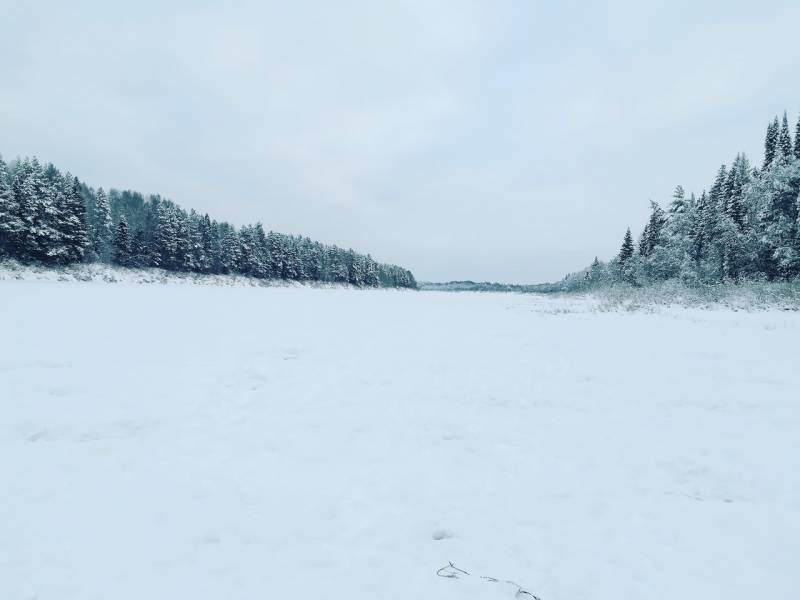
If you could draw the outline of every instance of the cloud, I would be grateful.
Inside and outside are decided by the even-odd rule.
[[[713,176],[717,165],[741,150],[758,154],[764,123],[798,95],[793,69],[793,31],[800,9],[787,1],[758,9],[732,2],[724,12],[686,2],[539,3],[399,0],[391,2],[158,2],[148,0],[124,7],[98,1],[15,3],[7,14],[0,50],[6,59],[0,97],[1,151],[8,155],[35,153],[73,171],[92,184],[160,192],[182,204],[239,223],[261,220],[268,228],[299,233],[372,252],[378,258],[407,265],[424,279],[466,278],[529,281],[551,279],[615,251],[625,227],[641,225],[649,198],[666,199],[676,183],[698,191]]]

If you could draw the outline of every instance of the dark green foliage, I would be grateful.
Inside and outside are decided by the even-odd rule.
[[[800,160],[800,118],[799,118],[796,126],[794,142],[794,156]]]
[[[113,262],[118,265],[123,266],[131,266],[132,258],[132,242],[126,217],[122,214],[117,225],[113,245]]]
[[[20,208],[12,189],[10,180],[6,164],[0,156],[0,252],[5,254],[14,255],[18,255],[17,246],[17,240],[23,228],[23,224],[20,215]]]
[[[59,194],[60,202],[57,207],[59,230],[64,249],[62,262],[67,263],[79,262],[83,260],[90,241],[86,221],[86,207],[81,191],[81,185],[78,179],[65,174],[63,181],[63,191]]]
[[[669,209],[666,213],[655,203],[651,203],[651,215],[643,230],[635,254],[629,230],[618,256],[606,264],[596,260],[582,272],[569,275],[554,288],[563,289],[585,288],[603,282],[625,282],[641,285],[675,278],[690,284],[708,284],[749,280],[800,279],[800,159],[797,135],[793,146],[785,114],[781,122],[777,117],[769,123],[766,137],[764,162],[761,170],[753,169],[744,154],[737,154],[730,167],[721,166],[708,193],[703,191],[696,202],[693,194],[688,201],[682,186],[676,187]]]
[[[778,149],[780,150],[782,157],[787,158],[792,155],[792,142],[788,122],[787,114],[784,112],[778,139]]]
[[[625,234],[621,248],[618,257],[620,263],[625,264],[633,255],[634,251],[634,247],[633,238],[629,227]]]
[[[775,117],[774,121],[769,124],[767,130],[765,140],[765,152],[763,168],[767,168],[772,162],[774,160],[778,144],[779,130],[779,125],[777,117]]]
[[[186,211],[177,205],[156,195],[146,198],[137,192],[93,190],[68,175],[63,175],[51,164],[43,168],[36,158],[18,162],[9,174],[6,164],[0,158],[0,252],[20,260],[56,264],[70,264],[86,259],[137,268],[160,267],[168,270],[216,274],[242,274],[262,279],[273,278],[349,283],[361,287],[417,287],[411,272],[396,266],[377,263],[369,256],[312,241],[308,238],[265,231],[261,224],[243,226],[238,230],[229,224],[214,221],[208,216]]]

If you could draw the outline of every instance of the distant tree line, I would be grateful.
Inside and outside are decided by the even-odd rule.
[[[730,165],[721,165],[709,190],[687,196],[682,186],[677,186],[666,209],[651,200],[650,217],[636,241],[628,227],[618,255],[606,263],[595,258],[591,265],[582,271],[569,275],[553,289],[578,289],[619,282],[641,285],[676,278],[691,285],[750,280],[795,280],[800,278],[800,122],[798,122],[793,140],[785,112],[781,121],[776,117],[767,127],[764,158],[760,167],[753,167],[744,154],[738,154]]]
[[[166,270],[214,274],[240,274],[258,278],[348,283],[360,287],[390,287],[417,288],[412,272],[394,265],[378,263],[369,255],[313,241],[306,237],[267,232],[260,223],[239,228],[183,208],[154,194],[146,198],[137,192],[96,189],[90,188],[68,173],[62,173],[51,164],[44,166],[35,158],[14,161],[8,165],[0,158],[0,254],[25,262],[37,262],[49,265],[65,265],[83,262],[98,262],[137,268],[158,267]]]
[[[503,292],[526,293],[550,291],[550,284],[511,284],[495,282],[477,282],[469,280],[462,280],[460,281],[436,282],[419,282],[419,289],[426,291],[467,292]]]

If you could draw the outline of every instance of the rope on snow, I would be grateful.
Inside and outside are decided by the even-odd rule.
[[[500,582],[510,584],[516,587],[517,591],[514,598],[521,600],[540,600],[540,598],[529,592],[517,583],[509,580],[500,580],[496,578],[487,576],[477,576],[481,579],[488,582],[496,583]],[[447,578],[461,578],[464,576],[471,576],[470,573],[455,566],[452,561],[445,566],[436,571],[437,576]]]

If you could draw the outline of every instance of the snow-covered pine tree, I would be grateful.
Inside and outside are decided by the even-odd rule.
[[[726,194],[726,202],[724,207],[726,214],[730,217],[740,230],[744,227],[744,222],[746,215],[746,208],[743,201],[743,196],[744,186],[749,182],[750,174],[749,162],[744,154],[738,154],[728,175]]]
[[[599,260],[597,256],[595,256],[592,262],[588,271],[589,277],[592,283],[596,285],[602,283],[604,278],[603,269],[603,265]]]
[[[330,280],[334,282],[339,282],[343,283],[348,281],[349,275],[348,265],[345,259],[345,251],[334,245],[331,249],[330,254]]]
[[[645,257],[649,254],[650,248],[650,241],[651,237],[650,230],[650,224],[648,221],[645,225],[639,237],[638,244],[638,251],[639,255]]]
[[[132,235],[131,246],[130,261],[128,266],[138,268],[145,268],[151,266],[151,258],[152,254],[147,239],[147,235],[144,229],[139,229]]]
[[[380,282],[379,283],[377,264],[368,253],[365,260],[364,285],[368,287],[378,287]]]
[[[672,214],[679,214],[685,212],[686,206],[685,190],[682,185],[677,185],[672,195],[672,200],[669,207],[669,212]]]
[[[634,254],[634,245],[633,238],[629,227],[626,231],[620,251],[618,255],[618,259],[621,264],[625,264]]]
[[[780,150],[783,157],[787,158],[793,155],[792,148],[792,142],[789,127],[787,113],[784,111],[778,138],[778,147]]]
[[[778,119],[776,116],[773,121],[768,125],[765,140],[765,151],[763,169],[765,169],[769,167],[774,159],[777,150],[779,133],[779,126]]]
[[[236,266],[236,270],[241,273],[248,276],[253,276],[258,269],[253,249],[254,243],[252,227],[248,225],[240,227],[238,239],[239,239],[239,260]]]
[[[19,211],[19,206],[16,200],[9,176],[7,166],[0,155],[0,252],[13,256],[19,256],[17,245],[23,226]]]
[[[363,258],[351,249],[347,251],[348,280],[350,284],[357,286],[362,286],[364,281],[364,266]]]
[[[110,262],[113,236],[113,225],[108,197],[101,186],[94,194],[94,210],[91,231],[90,229],[94,254],[94,258],[102,262]]]
[[[199,270],[204,273],[214,272],[218,259],[218,250],[219,242],[215,226],[207,213],[200,218],[198,225],[199,235],[199,242],[202,248],[198,253]]]
[[[63,247],[63,262],[68,263],[79,262],[83,260],[89,243],[89,239],[85,203],[81,191],[81,185],[78,179],[66,173],[61,182],[62,192],[58,208],[59,216],[58,226],[61,236],[61,243]]]
[[[775,161],[770,170],[764,172],[759,180],[756,192],[761,204],[758,216],[761,233],[762,256],[765,258],[764,271],[769,278],[779,277],[788,278],[796,276],[800,270],[800,250],[797,243],[797,199],[800,194],[800,162],[793,160],[779,162]]]
[[[726,203],[727,166],[724,163],[719,169],[715,181],[710,190],[710,199],[719,207],[724,207]]]
[[[24,161],[16,171],[12,186],[13,192],[19,208],[18,212],[22,227],[18,233],[15,245],[19,258],[23,260],[36,260],[46,262],[55,262],[58,254],[60,234],[57,228],[57,213],[53,188],[37,158]]]
[[[206,249],[203,242],[202,227],[202,217],[193,210],[190,210],[188,216],[188,251],[186,267],[188,271],[199,272],[207,272],[206,265],[208,261],[205,253]]]
[[[798,120],[796,127],[794,142],[794,147],[793,149],[795,158],[800,159],[800,117],[799,115]]]
[[[700,261],[703,257],[709,241],[706,230],[706,216],[709,210],[708,206],[710,202],[709,198],[705,190],[703,190],[697,204],[696,215],[691,234],[692,238],[692,256],[695,261]]]
[[[173,270],[182,271],[190,271],[195,270],[192,258],[190,234],[188,216],[186,212],[178,207],[174,207],[176,241],[174,262],[171,267]]]
[[[131,266],[132,258],[132,244],[127,220],[124,214],[120,218],[116,228],[113,244],[113,252],[112,259],[115,264],[126,267]]]
[[[284,236],[284,240],[285,256],[283,266],[283,278],[291,280],[302,280],[304,277],[303,266],[296,241],[293,236]]]
[[[649,243],[648,254],[651,254],[655,248],[661,244],[663,240],[663,230],[667,220],[665,213],[661,207],[657,202],[650,201],[651,209],[651,215],[648,223],[649,227]]]
[[[153,236],[153,252],[152,257],[154,265],[170,270],[175,270],[178,260],[178,231],[177,216],[174,208],[172,204],[162,200],[158,204],[154,235]]]
[[[226,223],[221,224],[221,235],[219,265],[219,272],[223,274],[228,274],[235,273],[239,262],[240,250],[239,237],[235,229],[230,225]]]
[[[265,279],[271,277],[270,261],[268,243],[266,234],[261,223],[257,223],[253,229],[253,249],[254,257],[253,261],[254,269],[253,275],[259,278]]]

